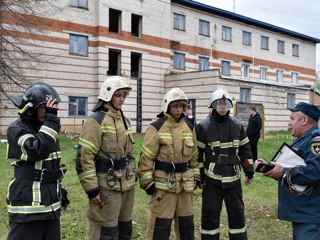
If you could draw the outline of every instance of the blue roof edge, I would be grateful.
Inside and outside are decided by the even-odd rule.
[[[241,15],[231,12],[218,8],[201,3],[191,0],[171,0],[171,2],[187,6],[210,13],[223,17],[238,21],[244,23],[262,28],[276,32],[281,34],[288,35],[291,37],[293,37],[306,41],[313,43],[320,43],[320,39],[303,34],[270,24],[265,22],[254,19]]]

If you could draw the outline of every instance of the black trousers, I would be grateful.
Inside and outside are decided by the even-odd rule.
[[[7,239],[10,240],[59,240],[61,239],[60,234],[60,220],[55,219],[53,220],[40,220],[23,223],[10,222],[10,229],[9,234]]]
[[[257,145],[258,147],[258,142],[260,137],[258,136],[251,136],[253,137],[249,137],[250,145],[252,153],[253,159],[253,161],[257,160],[258,154]]]
[[[228,189],[223,189],[222,186],[214,184],[208,181],[207,180],[202,196],[202,200],[201,237],[202,240],[218,240],[219,238],[220,215],[223,201],[225,202],[228,217],[229,233],[229,240],[246,240],[247,236],[245,220],[244,211],[244,205],[242,197],[242,191],[241,182],[239,181],[235,187]]]

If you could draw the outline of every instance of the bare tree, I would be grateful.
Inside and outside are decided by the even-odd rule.
[[[53,6],[49,0],[0,0],[0,95],[8,96],[8,89],[19,89],[23,88],[23,85],[29,84],[32,80],[25,77],[23,68],[24,70],[25,65],[43,61],[40,55],[29,50],[26,46],[32,47],[32,41],[30,40],[30,36],[41,33],[41,21],[39,21],[39,17],[45,14],[45,6]]]

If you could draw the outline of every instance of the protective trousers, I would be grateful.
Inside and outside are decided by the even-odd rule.
[[[55,219],[53,220],[41,220],[33,221],[22,223],[10,222],[10,231],[7,239],[10,240],[26,240],[30,239],[35,240],[60,240],[60,220]]]
[[[148,240],[168,240],[170,236],[171,225],[173,218],[175,222],[175,240],[194,240],[194,233],[193,210],[193,196],[192,192],[188,192],[174,193],[157,190],[155,194],[151,197],[149,205],[150,212],[147,229],[146,238]]]
[[[116,239],[123,240],[132,240],[132,217],[134,201],[134,189],[124,192],[113,191],[107,190],[103,190],[100,192],[102,201],[100,205],[96,205],[90,201],[88,212],[88,217],[89,221],[88,226],[88,240],[112,240]]]
[[[232,188],[227,189],[223,189],[221,185],[214,184],[207,180],[202,196],[202,209],[201,232],[201,240],[218,240],[219,238],[220,232],[219,228],[220,224],[220,214],[222,207],[223,199],[225,202],[228,218],[229,232],[229,240],[247,240],[247,235],[245,222],[244,209],[244,205],[242,197],[242,189],[240,179],[237,185]]]

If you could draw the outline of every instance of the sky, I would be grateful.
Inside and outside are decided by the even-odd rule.
[[[320,0],[195,0],[195,1],[219,8],[261,21],[281,27],[316,38],[320,39],[320,15],[319,11],[320,7]],[[320,44],[317,44],[317,62],[316,67],[317,71],[320,71]]]

